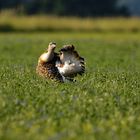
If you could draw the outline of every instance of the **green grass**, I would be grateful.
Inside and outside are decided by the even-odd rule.
[[[140,80],[140,33],[98,33],[60,33],[50,33],[14,34],[16,33],[6,34],[0,33],[0,84],[0,139],[4,140],[61,140],[140,140]],[[86,72],[84,76],[76,78],[78,82],[61,84],[46,80],[39,77],[35,74],[35,69],[39,55],[44,51],[50,41],[55,41],[58,45],[57,51],[63,44],[74,44],[79,52],[86,60]]]

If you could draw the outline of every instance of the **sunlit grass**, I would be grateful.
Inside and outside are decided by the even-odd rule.
[[[17,16],[14,14],[1,13],[0,16],[0,30],[3,31],[88,31],[105,32],[109,31],[122,32],[122,31],[129,32],[136,32],[140,31],[140,19],[135,17],[135,18],[110,18],[89,18],[67,17],[46,16],[41,15],[31,16]]]

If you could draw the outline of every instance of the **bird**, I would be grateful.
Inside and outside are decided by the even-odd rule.
[[[69,81],[74,81],[74,79],[78,74],[81,75],[85,72],[85,65],[84,58],[80,56],[76,50],[75,49],[74,45],[64,45],[59,51],[59,53],[55,53],[56,43],[52,42],[50,42],[48,46],[47,51],[46,51],[39,57],[38,64],[36,70],[37,74],[48,79],[52,79],[56,81],[62,82],[63,83]]]
[[[57,68],[55,63],[56,63],[57,60],[58,62],[59,57],[57,53],[54,52],[54,51],[56,47],[56,43],[54,42],[50,42],[46,51],[42,54],[41,55],[39,58],[38,63],[36,69],[36,73],[42,77],[49,79],[51,79],[57,81],[62,82],[64,81],[62,75],[59,73],[58,68]]]

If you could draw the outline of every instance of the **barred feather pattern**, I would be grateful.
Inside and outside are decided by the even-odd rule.
[[[39,74],[39,75],[48,79],[52,79],[56,81],[63,82],[63,78],[59,72],[56,66],[55,67],[55,63],[58,58],[57,54],[55,54],[54,58],[49,62],[43,63],[45,62],[38,62],[38,64],[36,70],[37,74]]]

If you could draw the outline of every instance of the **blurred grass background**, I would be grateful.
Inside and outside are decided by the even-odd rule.
[[[20,140],[24,139],[45,140],[112,140],[139,140],[140,138],[140,83],[139,81],[140,77],[140,17],[128,16],[126,7],[115,9],[116,1],[108,0],[111,5],[101,0],[91,1],[97,5],[90,5],[91,0],[85,1],[79,0],[69,0],[73,9],[73,1],[79,9],[79,14],[85,14],[85,17],[77,16],[77,10],[75,6],[75,12],[70,16],[64,15],[58,16],[63,11],[70,15],[71,8],[67,2],[69,1],[57,0],[58,1],[46,0],[41,1],[35,0],[1,0],[0,22],[0,84],[0,140]],[[76,78],[77,82],[61,84],[52,82],[52,81],[40,78],[35,71],[39,55],[47,48],[49,41],[55,41],[57,44],[56,52],[65,44],[74,44],[80,55],[84,57],[86,62],[86,73],[81,77]],[[85,6],[86,1],[89,3],[84,13],[80,8]],[[49,2],[55,4],[50,9]],[[112,8],[111,13],[108,12],[108,8]],[[47,10],[54,14],[49,15]],[[121,16],[115,16],[116,12]],[[79,5],[80,1],[84,4]],[[69,6],[69,11],[66,10]],[[125,17],[122,17],[124,12]],[[90,12],[93,10],[97,12]],[[122,14],[119,13],[121,10]]]
[[[72,31],[77,32],[75,31],[86,32],[132,32],[139,32],[140,30],[140,18],[136,17],[126,18],[121,17],[115,18],[116,17],[108,18],[90,18],[70,17],[64,17],[52,16],[42,15],[24,16],[26,15],[19,16],[15,14],[11,11],[5,11],[0,13],[0,31],[3,32],[9,32],[13,31],[14,32],[32,32],[39,31],[43,32],[50,31],[48,32],[55,31]]]

